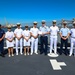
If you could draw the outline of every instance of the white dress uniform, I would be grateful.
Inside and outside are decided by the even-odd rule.
[[[22,54],[22,37],[19,41],[16,37],[16,53],[18,56],[18,46],[20,43],[20,54]],[[20,27],[20,29],[16,28],[18,29],[15,29],[14,33],[19,37],[22,35],[23,31]]]
[[[59,29],[56,25],[55,27],[51,26],[50,29],[50,53],[52,53],[53,45],[54,43],[54,52],[56,55],[57,51],[57,34],[59,30]]]
[[[73,52],[73,46],[75,46],[75,28],[73,28],[70,30],[71,36],[71,43],[70,54],[69,56],[71,56]],[[75,52],[74,50],[74,54],[75,56]]]
[[[14,32],[12,31],[9,32],[8,30],[5,35],[5,39],[6,38],[12,39],[14,36]],[[14,47],[14,40],[11,42],[10,43],[7,39],[6,42],[7,48],[12,47]]]
[[[24,35],[26,39],[27,38],[30,36],[30,31],[28,30],[24,30],[23,33],[23,37]],[[27,42],[24,38],[24,46],[30,46],[30,38]]]
[[[31,54],[33,54],[33,49],[36,50],[34,52],[37,53],[38,45],[38,38],[35,39],[34,37],[31,37]],[[30,29],[30,31],[34,36],[38,35],[39,31],[39,29],[38,28],[34,28],[34,27]]]

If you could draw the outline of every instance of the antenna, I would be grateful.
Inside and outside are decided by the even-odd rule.
[[[4,18],[6,25],[7,27],[8,23],[5,17]]]

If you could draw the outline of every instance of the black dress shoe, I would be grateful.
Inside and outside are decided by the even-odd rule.
[[[47,55],[47,53],[44,54]]]
[[[67,55],[69,54],[65,53],[66,56],[69,56]]]
[[[43,54],[43,52],[40,52],[40,54]]]
[[[59,55],[62,55],[62,53],[59,53]]]
[[[1,54],[0,54],[1,57],[3,55]]]
[[[0,55],[3,57],[5,57],[5,55],[3,54]]]
[[[75,53],[74,56],[75,58]]]

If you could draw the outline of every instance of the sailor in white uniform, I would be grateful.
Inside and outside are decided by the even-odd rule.
[[[75,45],[75,22],[73,22],[73,27],[70,31],[71,37],[71,45],[70,52],[69,56],[71,56],[73,52],[73,48]],[[75,49],[74,51],[74,57],[75,55]]]
[[[37,54],[39,53],[37,53],[38,47],[38,37],[39,29],[37,27],[37,22],[36,21],[32,23],[34,24],[33,28],[30,29],[31,39],[31,55],[33,54],[33,50],[34,48],[34,53]]]
[[[22,36],[23,34],[24,42],[24,55],[26,55],[26,48],[27,50],[27,54],[29,55],[30,42],[30,31],[28,30],[28,26],[26,24],[25,29],[25,31],[24,29]]]
[[[56,20],[54,20],[52,22],[53,24],[54,25],[50,27],[50,54],[52,54],[53,45],[54,43],[54,53],[57,54],[57,34],[59,31],[59,29],[56,25]]]
[[[18,47],[20,43],[20,54],[22,55],[23,54],[22,51],[22,35],[23,31],[20,27],[21,24],[19,23],[17,23],[17,29],[15,29],[14,33],[16,40],[16,55],[18,55]]]
[[[9,58],[11,55],[12,53],[12,56],[14,56],[13,52],[14,42],[14,33],[15,32],[11,31],[11,26],[9,24],[7,28],[8,28],[8,30],[5,35],[6,40],[6,44],[8,49]]]

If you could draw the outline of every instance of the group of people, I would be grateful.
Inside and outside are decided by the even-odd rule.
[[[49,54],[51,55],[53,51],[52,51],[54,47],[54,54],[57,55],[57,38],[58,38],[57,34],[59,34],[61,38],[60,52],[59,52],[61,56],[63,52],[63,45],[65,45],[65,49],[64,52],[65,50],[65,55],[67,55],[71,56],[73,52],[73,47],[75,44],[75,22],[73,22],[73,27],[74,28],[70,29],[67,27],[67,23],[65,20],[62,24],[63,26],[60,30],[57,25],[56,27],[56,20],[53,20],[52,22],[52,26],[50,26],[50,28],[46,25],[46,21],[44,20],[42,20],[42,26],[39,27],[41,28],[37,28],[37,24],[39,24],[35,21],[33,22],[33,26],[29,31],[28,25],[25,26],[25,30],[22,30],[21,28],[21,24],[19,23],[17,23],[17,28],[13,31],[15,32],[11,31],[11,25],[8,25],[7,29],[9,30],[5,33],[3,29],[2,29],[0,24],[0,54],[3,58],[4,56],[3,52],[4,44],[4,38],[6,38],[6,43],[8,50],[8,55],[9,57],[14,56],[13,50],[14,44],[14,37],[15,39],[16,50],[16,54],[17,56],[19,52],[18,50],[18,46],[20,46],[20,53],[22,56],[23,52],[23,45],[24,47],[24,54],[25,56],[31,54],[29,55],[33,55],[33,53],[38,54],[38,36],[40,36],[40,41],[39,39],[40,43],[40,54],[44,54],[43,53],[46,55]],[[71,37],[71,42],[70,53],[67,48],[68,44],[68,39],[70,35]],[[50,49],[48,53],[48,36],[50,33]],[[75,51],[74,54],[75,56]]]

